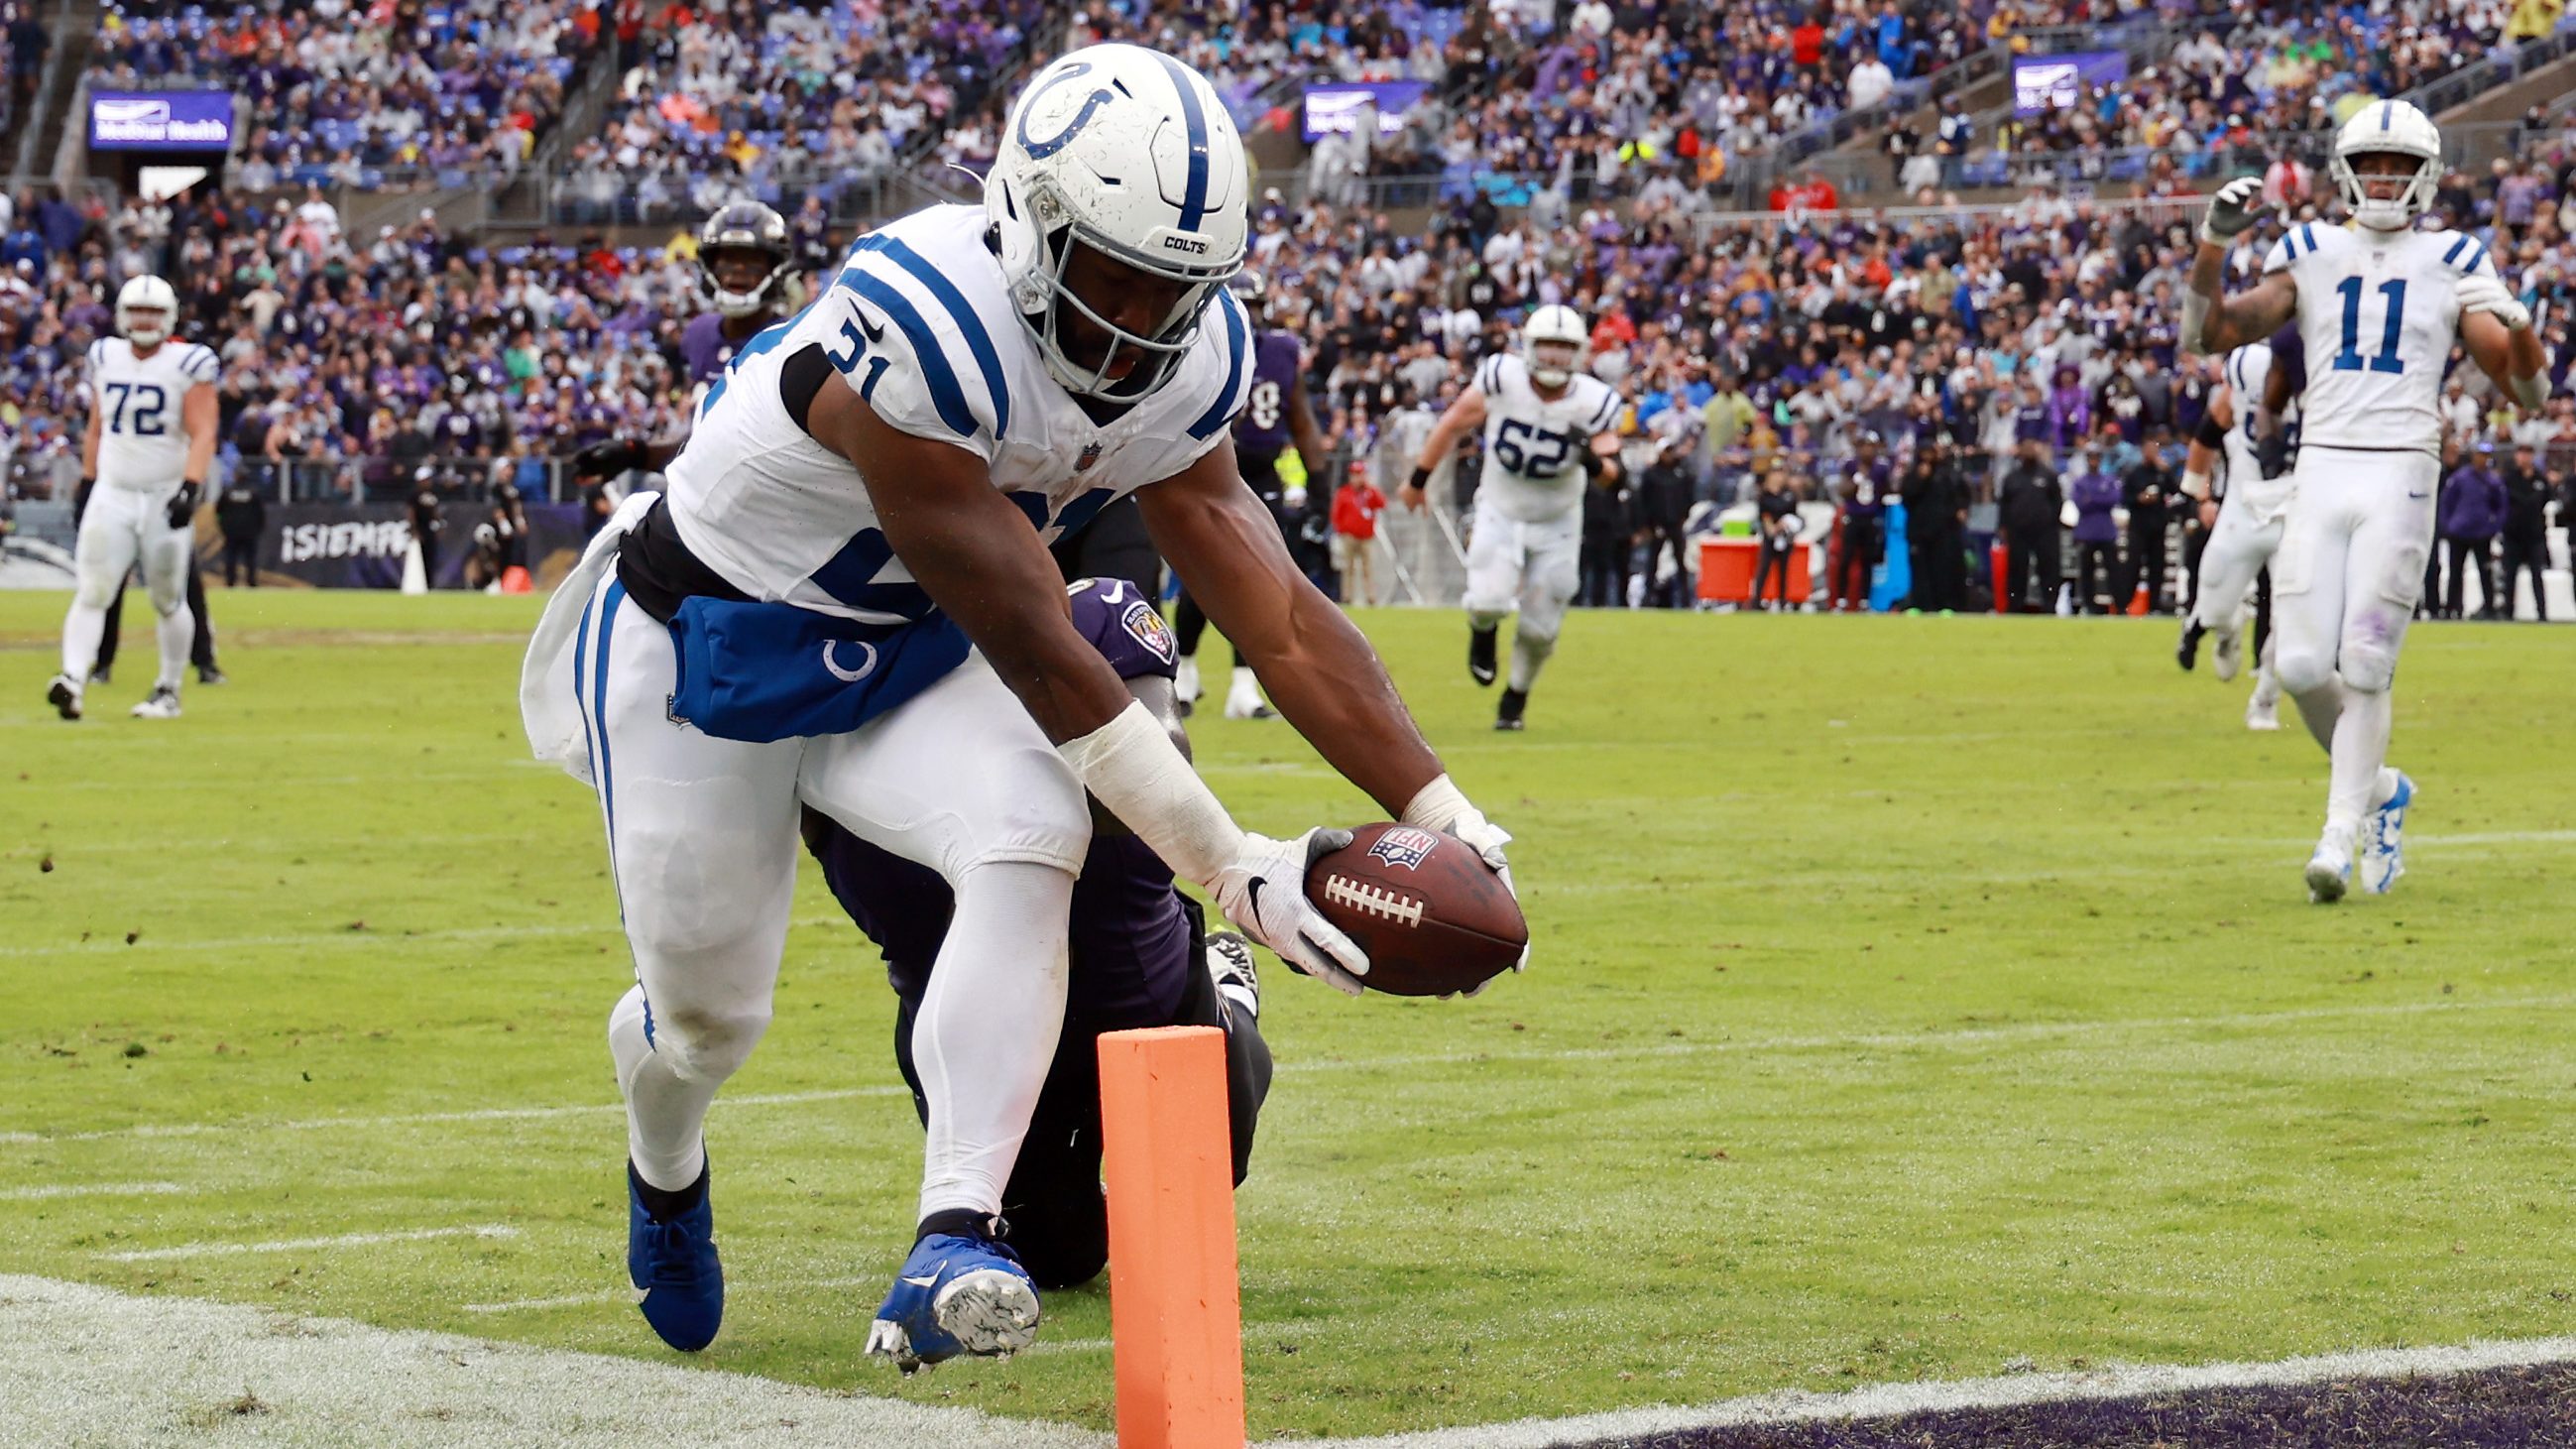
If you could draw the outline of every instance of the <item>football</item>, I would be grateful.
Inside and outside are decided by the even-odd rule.
[[[1368,954],[1372,968],[1363,979],[1370,990],[1404,996],[1430,996],[1470,990],[1512,966],[1528,943],[1528,925],[1510,891],[1469,845],[1447,834],[1388,822],[1357,828],[1353,844],[1318,859],[1309,870],[1306,889],[1311,902]]]

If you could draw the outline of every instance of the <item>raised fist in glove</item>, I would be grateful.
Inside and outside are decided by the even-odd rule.
[[[574,456],[572,466],[576,479],[608,478],[642,467],[645,449],[641,442],[628,438],[615,438],[582,448]]]
[[[2531,311],[2510,293],[2499,279],[2482,273],[2472,273],[2461,280],[2456,289],[2456,296],[2462,312],[2486,312],[2504,324],[2509,331],[2521,331],[2532,327]]]
[[[2213,195],[2204,215],[2199,232],[2201,240],[2225,246],[2253,225],[2256,219],[2255,207],[2261,191],[2259,179],[2248,177],[2229,182]]]
[[[1304,897],[1304,881],[1314,861],[1351,843],[1353,836],[1349,830],[1316,828],[1288,842],[1247,833],[1234,860],[1207,883],[1226,919],[1299,971],[1354,997],[1360,994],[1369,965],[1366,955]]]

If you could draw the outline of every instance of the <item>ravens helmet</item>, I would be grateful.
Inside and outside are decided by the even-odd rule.
[[[736,318],[754,315],[777,304],[774,294],[792,269],[794,254],[786,221],[777,211],[759,202],[744,200],[728,204],[709,217],[698,234],[698,261],[702,288],[721,316]]]

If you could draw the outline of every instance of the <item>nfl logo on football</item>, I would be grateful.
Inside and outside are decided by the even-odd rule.
[[[1417,868],[1438,844],[1438,836],[1428,831],[1406,828],[1385,831],[1369,849],[1370,855],[1383,861],[1389,866],[1411,870]]]

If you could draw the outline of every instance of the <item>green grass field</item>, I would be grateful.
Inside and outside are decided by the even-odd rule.
[[[1577,615],[1520,737],[1489,733],[1491,698],[1465,681],[1456,615],[1384,612],[1365,621],[1462,784],[1510,829],[1537,946],[1531,972],[1466,1003],[1343,998],[1274,970],[1264,1022],[1281,1067],[1240,1209],[1248,1387],[1255,1438],[1387,1431],[2036,1366],[2209,1360],[2570,1332],[2576,1265],[2564,1232],[2576,1005],[2576,825],[2566,744],[2576,630],[2450,624],[2417,631],[2403,668],[2395,757],[2422,785],[2407,877],[2393,897],[2312,909],[2299,878],[2323,803],[2323,758],[2301,731],[2247,735],[2240,692],[2173,669],[2169,623]],[[219,592],[230,687],[191,690],[175,725],[124,718],[149,681],[148,610],[131,611],[119,678],[75,729],[42,706],[62,597],[0,594],[0,1198],[0,1271],[663,1359],[622,1290],[622,1138],[602,1030],[629,976],[591,795],[525,756],[514,695],[532,600]],[[707,1364],[800,1382],[1105,1427],[1112,1417],[1105,1292],[1051,1294],[1038,1354],[901,1381],[859,1355],[865,1324],[908,1240],[920,1132],[897,1088],[882,970],[806,872],[772,1032],[711,1123],[718,1214],[735,1296]],[[1247,825],[1280,832],[1375,814],[1283,726],[1204,721],[1202,767]],[[305,1249],[206,1250],[440,1227],[509,1231]]]

